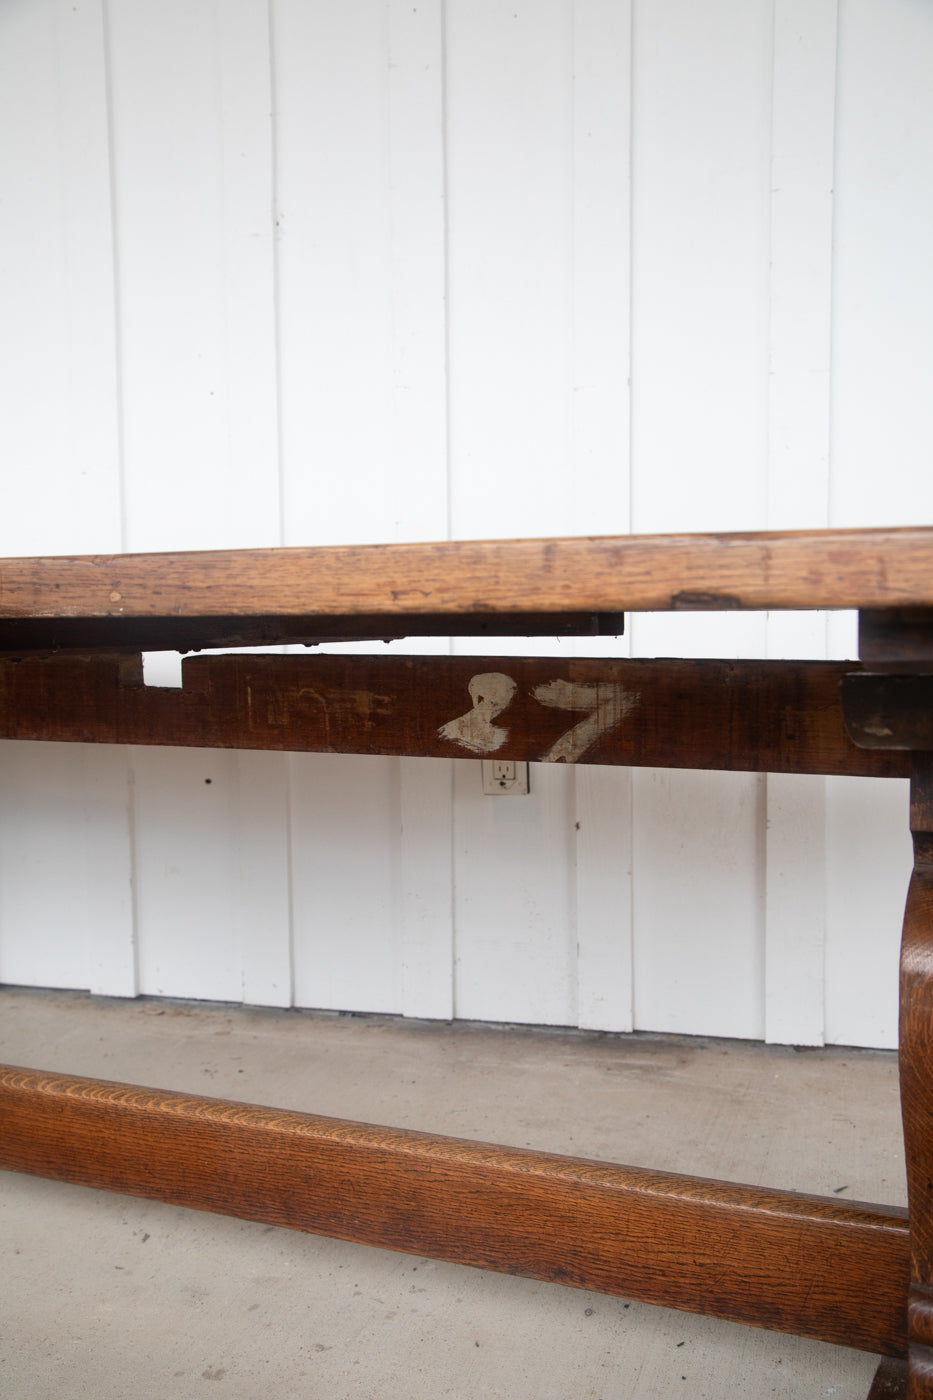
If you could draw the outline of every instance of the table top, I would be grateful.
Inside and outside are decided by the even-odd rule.
[[[260,549],[251,550],[0,559],[0,650],[130,645],[187,649],[210,646],[488,631],[502,634],[621,631],[620,613],[642,611],[932,608],[933,604],[933,526],[883,529],[660,535]]]

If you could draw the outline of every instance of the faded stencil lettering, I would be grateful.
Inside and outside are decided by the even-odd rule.
[[[601,735],[616,727],[640,702],[640,694],[626,691],[622,685],[614,683],[577,684],[568,680],[558,679],[536,687],[533,692],[534,698],[546,707],[574,712],[584,710],[589,712],[586,717],[561,736],[540,759],[545,762],[577,762]]]
[[[468,688],[474,707],[463,715],[445,724],[437,730],[440,735],[475,753],[487,754],[497,751],[508,738],[508,729],[494,724],[494,719],[508,706],[516,690],[516,682],[505,673],[480,673],[470,680]]]
[[[374,719],[392,714],[393,697],[359,689],[330,689],[319,691],[309,687],[302,687],[296,691],[300,717],[303,710],[310,708],[310,701],[319,712],[319,721],[323,727],[325,743],[332,744],[332,724],[339,734],[341,725],[358,723],[364,731],[370,731],[374,726]],[[292,718],[288,708],[289,694],[285,693],[284,700],[286,707],[285,722]]]

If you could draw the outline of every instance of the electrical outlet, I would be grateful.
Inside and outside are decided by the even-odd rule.
[[[482,760],[483,793],[487,795],[527,795],[529,791],[529,763],[498,759]]]

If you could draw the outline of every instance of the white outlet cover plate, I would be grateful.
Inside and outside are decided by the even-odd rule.
[[[529,791],[529,766],[527,762],[493,759],[482,760],[482,771],[483,791],[485,795],[527,795]]]

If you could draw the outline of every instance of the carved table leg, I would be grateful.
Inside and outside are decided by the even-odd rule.
[[[900,1081],[907,1166],[911,1253],[911,1280],[908,1310],[909,1361],[908,1400],[933,1400],[933,753],[915,753],[911,792],[911,826],[914,848],[914,863],[905,912],[900,975]]]
[[[908,1379],[906,1362],[896,1358],[885,1357],[879,1365],[867,1400],[906,1400]]]

